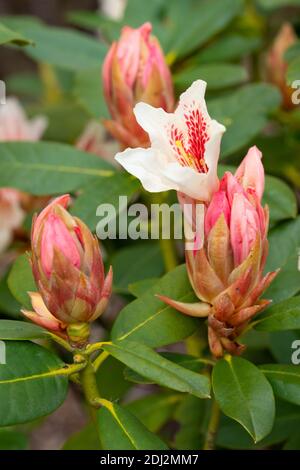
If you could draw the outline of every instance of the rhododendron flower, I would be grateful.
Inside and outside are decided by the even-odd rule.
[[[25,217],[25,213],[21,207],[20,194],[18,191],[11,188],[1,188],[0,191],[0,254],[8,247],[12,240],[13,236],[13,231],[19,227],[22,223]]]
[[[188,275],[196,295],[201,302],[193,304],[182,303],[163,296],[159,297],[164,301],[185,314],[198,317],[208,317],[210,349],[216,357],[222,356],[224,349],[235,355],[243,351],[243,346],[236,342],[236,338],[240,335],[252,317],[263,309],[269,304],[269,300],[258,300],[262,294],[276,276],[278,271],[273,272],[263,275],[268,249],[267,233],[269,216],[267,206],[263,209],[261,202],[264,186],[264,171],[261,161],[261,153],[256,147],[252,147],[233,176],[229,171],[224,176],[220,182],[219,189],[214,193],[210,202],[206,206],[203,223],[204,227],[204,240],[192,250],[186,250],[186,259]],[[196,235],[195,244],[199,241]]]
[[[94,154],[117,165],[113,158],[117,150],[117,143],[111,140],[108,142],[105,136],[106,132],[101,123],[93,120],[87,124],[82,133],[77,140],[75,144],[77,148],[86,152]]]
[[[70,215],[66,210],[70,200],[70,195],[65,195],[56,199],[47,206],[33,222],[32,231],[32,251],[31,260],[33,273],[39,293],[30,294],[34,312],[22,311],[26,316],[36,323],[61,335],[69,335],[69,326],[91,322],[101,315],[106,307],[111,293],[112,281],[112,269],[105,278],[102,258],[97,240],[81,220]]]
[[[140,103],[135,107],[134,112],[138,122],[149,135],[152,146],[148,149],[139,148],[133,149],[128,149],[116,155],[116,160],[130,173],[139,178],[145,189],[151,192],[158,192],[173,189],[183,193],[197,200],[208,201],[214,191],[218,190],[217,165],[219,157],[221,138],[226,128],[213,119],[208,114],[204,97],[207,84],[201,80],[197,80],[180,96],[179,105],[174,113],[167,113],[162,109],[158,109],[144,103]]]
[[[139,126],[133,113],[133,108],[136,103],[142,101],[157,107],[161,107],[167,111],[173,111],[174,105],[174,99],[172,81],[170,71],[165,61],[164,55],[157,39],[151,35],[152,27],[150,23],[146,23],[139,28],[135,29],[125,26],[118,42],[114,42],[107,55],[103,65],[103,74],[104,94],[112,119],[104,121],[106,128],[124,147],[131,146],[149,146],[149,139],[147,133]]]
[[[39,140],[47,125],[47,119],[43,116],[39,116],[32,119],[28,120],[22,108],[17,99],[13,98],[8,98],[5,104],[0,105],[0,141],[35,141]]]
[[[8,98],[5,104],[0,105],[0,141],[35,141],[40,138],[47,124],[47,120],[43,117],[37,117],[29,122],[19,102],[14,98]],[[25,194],[11,188],[0,188],[0,253],[6,249],[13,239],[13,231],[21,225],[25,216],[25,212],[23,211],[21,201]]]
[[[287,109],[291,109],[295,106],[292,101],[292,94],[295,90],[287,85],[286,75],[288,64],[284,56],[287,49],[297,42],[298,38],[291,24],[286,22],[281,27],[267,55],[267,72],[268,80],[279,88],[281,92],[283,100],[283,106]]]

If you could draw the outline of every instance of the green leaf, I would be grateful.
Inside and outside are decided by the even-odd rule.
[[[11,292],[20,304],[28,309],[32,309],[32,308],[28,292],[37,291],[31,268],[27,254],[23,254],[18,257],[15,261],[13,265],[9,274],[8,281],[8,286]]]
[[[149,431],[156,433],[161,429],[172,416],[176,406],[182,397],[180,395],[161,393],[155,393],[138,399],[131,402],[126,405],[126,409],[128,410],[140,420]]]
[[[205,0],[200,3],[189,2],[189,6],[185,4],[183,15],[179,16],[175,6],[175,11],[171,14],[176,22],[165,49],[169,52],[170,57],[181,58],[209,40],[213,36],[226,27],[230,22],[241,10],[243,3],[241,0]]]
[[[166,359],[146,346],[141,344],[123,340],[109,344],[103,346],[103,349],[117,359],[140,374],[160,385],[177,391],[190,393],[201,398],[209,398],[210,387],[208,377],[195,373]]]
[[[191,83],[201,77],[201,79],[207,82],[208,90],[216,90],[240,84],[247,80],[247,72],[245,68],[239,65],[220,63],[209,63],[211,64],[199,65],[187,68],[174,75],[174,83],[176,87],[182,91],[186,89]]]
[[[47,331],[38,326],[24,321],[8,320],[0,320],[0,340],[29,340],[33,339],[44,338],[48,335]]]
[[[28,342],[9,341],[5,343],[6,349],[6,364],[0,365],[0,402],[5,405],[0,408],[0,426],[6,426],[28,422],[51,413],[60,406],[66,397],[68,381],[65,376],[55,376],[55,370],[62,368],[64,365],[60,359],[51,352],[36,344]]]
[[[268,204],[270,211],[270,218],[271,224],[285,219],[296,218],[297,214],[297,202],[295,194],[289,186],[284,182],[278,178],[272,176],[266,175],[266,188],[263,199],[263,204]]]
[[[253,323],[256,330],[263,331],[276,331],[285,330],[300,329],[300,296],[297,296],[278,303],[271,307]]]
[[[270,433],[273,425],[275,413],[275,407],[274,398],[271,386],[260,370],[247,360],[241,358],[228,356],[224,359],[218,361],[213,370],[212,382],[216,399],[220,407],[224,414],[237,421],[244,427],[256,442],[261,440]]]
[[[277,364],[268,364],[259,366],[260,369],[264,374],[267,378],[271,384],[273,388],[274,394],[282,399],[300,406],[300,371],[299,366],[295,365]]]
[[[205,361],[200,358],[194,356],[183,354],[167,352],[163,352],[159,354],[164,358],[191,371],[198,372],[204,367]],[[133,370],[129,368],[125,368],[124,373],[125,378],[130,381],[135,383],[142,384],[153,384],[154,382],[148,378],[146,378]]]
[[[286,402],[277,401],[276,406],[276,416],[273,428],[270,434],[257,444],[253,444],[252,440],[248,433],[237,423],[225,417],[221,421],[221,423],[217,437],[217,445],[224,448],[233,449],[259,449],[268,448],[273,445],[279,444],[286,440],[290,436],[298,432],[300,421],[299,407],[294,406]]]
[[[160,276],[164,272],[164,267],[160,247],[158,243],[147,243],[145,244],[139,244],[124,248],[120,250],[112,257],[111,262],[114,273],[114,288],[116,292],[124,293],[128,293],[128,286],[141,278],[146,279]]]
[[[0,186],[11,186],[38,195],[43,195],[74,191],[96,178],[111,176],[113,171],[110,165],[99,158],[90,154],[80,151],[70,146],[62,144],[46,142],[10,142],[6,143],[0,143],[1,160],[0,161]]]
[[[20,318],[21,314],[20,313],[20,305],[16,300],[12,294],[8,287],[7,280],[7,275],[0,279],[0,311],[6,315],[12,318]]]
[[[300,290],[300,272],[298,268],[298,253],[296,253],[288,259],[275,279],[267,290],[264,294],[264,297],[272,300],[273,304],[289,298],[297,294]]]
[[[99,215],[97,215],[97,209],[100,204],[110,204],[115,208],[115,212],[112,212],[112,217],[108,217],[105,212],[102,216],[106,224],[116,219],[120,212],[127,208],[126,201],[124,205],[123,197],[120,200],[120,196],[127,197],[129,202],[134,193],[139,189],[139,185],[138,181],[126,173],[120,172],[115,172],[110,176],[93,181],[86,186],[82,188],[82,192],[76,200],[71,210],[71,213],[82,219],[87,224],[91,230],[95,230],[97,225],[99,224],[99,233],[105,232],[107,228],[101,226],[101,219]]]
[[[101,397],[106,398],[110,400],[120,400],[132,385],[131,383],[126,380],[124,372],[125,366],[120,362],[113,357],[112,356],[108,356],[96,373],[97,384],[99,392]]]
[[[102,443],[104,450],[167,450],[167,446],[158,437],[153,434],[133,415],[129,411],[114,403],[107,402],[106,406],[104,406],[97,412],[98,420],[98,426],[101,443]]]
[[[25,434],[22,434],[24,433],[13,430],[5,429],[1,429],[3,430],[0,430],[0,450],[26,450],[28,447],[28,440]]]
[[[36,106],[28,111],[34,111],[34,115],[41,114],[47,118],[48,124],[43,135],[43,141],[51,141],[70,144],[73,145],[77,140],[88,121],[89,116],[78,102],[77,104],[74,99],[69,98],[68,100],[60,101],[56,103],[51,103],[44,105]]]
[[[208,63],[213,62],[234,60],[239,59],[252,52],[258,49],[261,43],[261,39],[257,37],[247,37],[237,34],[232,34],[225,36],[223,35],[210,45],[208,45],[199,53],[195,59],[199,63]]]
[[[75,97],[81,105],[85,108],[89,115],[95,118],[106,118],[109,116],[103,92],[102,75],[100,66],[97,68],[89,69],[80,71],[76,73],[74,86],[73,93]]]
[[[126,339],[141,342],[151,347],[158,347],[180,341],[191,335],[196,329],[198,324],[197,320],[185,316],[168,306],[155,297],[155,293],[170,296],[175,299],[185,302],[191,302],[195,301],[195,296],[189,282],[187,275],[185,266],[183,264],[167,274],[158,281],[152,288],[139,298],[135,300],[125,307],[119,314],[114,324],[112,331],[112,339]]]
[[[92,38],[81,32],[61,27],[51,27],[44,24],[41,25],[32,23],[26,24],[22,21],[17,24],[17,21],[14,21],[16,30],[22,34],[30,37],[35,43],[35,47],[26,48],[25,53],[34,60],[44,62],[65,69],[74,71],[84,69],[100,66],[107,50],[106,46],[98,40]]]
[[[0,45],[9,43],[13,43],[20,46],[25,46],[29,44],[33,44],[33,41],[30,39],[28,39],[22,35],[8,28],[4,25],[0,23]]]
[[[225,125],[227,129],[222,140],[221,153],[222,157],[227,156],[248,144],[264,127],[267,121],[267,115],[279,106],[281,99],[279,91],[273,86],[266,84],[259,83],[257,84],[249,84],[228,95],[216,98],[208,103],[208,108],[211,116]],[[244,112],[247,108],[247,113]]]
[[[99,438],[94,422],[85,426],[79,431],[72,434],[64,444],[61,450],[101,450]]]
[[[288,85],[292,85],[294,81],[295,81],[299,80],[300,74],[300,61],[299,57],[293,60],[289,63],[286,75]]]
[[[16,94],[21,96],[34,98],[38,100],[41,99],[43,92],[43,85],[41,80],[35,73],[29,72],[22,72],[24,73],[17,72],[19,73],[10,74],[6,79],[6,84],[7,90],[9,94]]]
[[[204,439],[203,437],[206,430],[207,418],[210,408],[210,401],[201,400],[191,395],[185,395],[182,400],[177,409],[174,418],[179,424],[180,428],[175,437],[175,444],[177,449],[184,450],[197,450],[202,447]]]
[[[294,256],[298,253],[298,249],[300,245],[300,215],[294,220],[285,222],[278,225],[270,231],[268,236],[269,244],[269,251],[265,271],[272,271],[285,265],[288,261],[290,257]]]
[[[150,279],[141,280],[128,285],[128,289],[131,294],[138,298],[151,288],[157,283],[159,279],[157,278],[148,278]]]

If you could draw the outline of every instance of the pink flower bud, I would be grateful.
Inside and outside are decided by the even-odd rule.
[[[252,317],[262,310],[268,305],[269,301],[259,299],[275,277],[279,271],[272,272],[263,276],[268,250],[267,234],[268,224],[268,208],[261,206],[264,184],[264,171],[261,161],[261,154],[257,148],[253,147],[249,151],[234,176],[227,171],[220,182],[218,191],[214,193],[206,209],[204,220],[204,242],[190,250],[186,250],[186,260],[188,275],[196,295],[200,301],[194,304],[187,304],[164,297],[161,299],[184,314],[197,317],[208,316],[208,335],[211,351],[217,357],[222,356],[225,349],[231,354],[240,354],[244,347],[235,340],[242,332]],[[197,243],[197,233],[194,241]]]
[[[105,279],[103,263],[97,240],[81,220],[72,216],[65,210],[70,200],[70,195],[64,195],[51,202],[33,222],[32,233],[32,252],[31,259],[33,273],[41,299],[31,295],[34,312],[26,312],[26,316],[46,328],[66,335],[69,331],[70,325],[78,325],[93,321],[104,312],[111,293],[112,283],[112,269]],[[76,332],[82,329],[75,327]]]
[[[238,168],[234,176],[246,191],[249,189],[254,190],[259,200],[261,200],[264,190],[265,179],[264,174],[264,169],[261,160],[262,154],[256,146],[252,146],[249,150],[247,154]]]
[[[125,147],[149,146],[149,139],[147,133],[140,127],[135,118],[133,111],[135,104],[141,101],[156,107],[160,107],[169,112],[174,111],[174,96],[171,75],[159,43],[157,39],[151,35],[152,27],[150,23],[146,23],[139,28],[135,29],[125,26],[122,31],[119,41],[112,44],[103,65],[103,72],[104,94],[112,119],[111,121],[105,121],[105,126],[118,141]]]

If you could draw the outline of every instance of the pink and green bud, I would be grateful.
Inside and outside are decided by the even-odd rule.
[[[203,221],[204,229],[204,240],[193,250],[186,250],[187,271],[194,290],[200,302],[193,304],[185,304],[164,297],[163,300],[181,312],[191,316],[208,318],[208,334],[211,351],[217,357],[222,356],[225,350],[232,354],[239,354],[244,348],[236,340],[252,318],[269,304],[269,300],[259,300],[279,271],[263,274],[268,252],[267,232],[268,228],[268,207],[262,207],[261,203],[264,187],[264,171],[259,150],[252,147],[234,175],[227,172],[220,182],[219,189],[215,192],[206,208]],[[199,242],[196,235],[195,244]]]
[[[65,195],[56,199],[45,208],[33,222],[32,233],[32,249],[31,260],[33,273],[39,293],[30,294],[34,312],[24,312],[25,315],[33,321],[58,334],[69,338],[71,342],[80,343],[80,332],[84,331],[85,341],[87,333],[84,325],[94,320],[102,314],[106,307],[111,293],[112,283],[112,269],[105,278],[103,263],[97,240],[81,220],[70,215],[66,209],[70,200],[70,195]],[[74,340],[78,337],[78,341]]]
[[[168,112],[174,111],[174,98],[171,74],[166,62],[158,40],[151,35],[152,27],[150,23],[145,23],[140,28],[134,29],[128,26],[123,27],[120,39],[112,44],[103,65],[103,74],[104,94],[112,119],[104,121],[108,131],[120,142],[123,147],[134,147],[141,146],[145,147],[149,145],[149,138],[147,133],[139,126],[133,113],[133,109],[136,103],[145,102],[157,108],[161,107]]]

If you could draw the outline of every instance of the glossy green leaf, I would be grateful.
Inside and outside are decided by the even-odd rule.
[[[181,395],[161,393],[155,393],[138,399],[131,402],[126,405],[126,409],[130,411],[134,415],[142,422],[147,429],[154,433],[158,432],[162,427],[172,416],[176,406],[182,397]]]
[[[202,375],[195,373],[168,360],[146,346],[141,344],[123,340],[109,344],[103,346],[103,349],[129,367],[143,376],[162,386],[170,388],[177,391],[190,393],[201,398],[209,398],[210,386],[207,376]]]
[[[230,22],[240,11],[243,4],[242,0],[204,0],[200,3],[190,2],[186,5],[180,17],[176,9],[176,4],[173,13],[173,17],[176,22],[167,44],[166,49],[171,57],[179,58],[184,56],[209,40],[212,36],[216,34],[226,27]]]
[[[290,62],[288,66],[287,72],[286,76],[288,85],[293,85],[294,80],[295,81],[299,81],[300,73],[300,58],[298,57]],[[299,100],[299,93],[297,93],[298,98]],[[299,83],[298,86],[299,88]]]
[[[4,25],[0,23],[0,45],[4,44],[11,43],[21,46],[22,46],[34,43],[31,39],[28,39],[21,34],[12,30],[8,28]]]
[[[184,450],[198,450],[203,447],[204,439],[204,434],[206,430],[207,418],[209,416],[210,406],[211,402],[202,400],[191,395],[185,395],[176,410],[174,418],[179,424],[180,428],[176,434],[175,439],[175,445],[177,449]]]
[[[77,72],[75,76],[75,82],[74,86],[73,93],[75,97],[79,102],[87,111],[92,117],[97,118],[106,118],[109,116],[103,93],[102,76],[101,69],[102,68],[98,67]]]
[[[6,143],[0,143],[1,160],[0,161],[0,186],[12,186],[22,190],[27,191],[33,194],[42,195],[73,191],[83,186],[97,177],[100,178],[112,175],[113,171],[109,164],[92,155],[63,144],[44,142],[10,142]]]
[[[271,384],[273,388],[274,394],[282,399],[300,406],[300,371],[299,366],[290,364],[268,364],[259,366],[260,369],[264,374],[267,378]]]
[[[199,65],[187,68],[174,75],[174,81],[175,85],[179,90],[184,91],[194,81],[201,77],[201,79],[207,82],[208,90],[216,90],[240,84],[247,80],[247,73],[245,68],[239,65],[220,63],[211,63],[209,64]]]
[[[258,49],[261,42],[260,38],[256,37],[247,37],[242,35],[236,34],[232,34],[224,36],[223,35],[210,45],[207,45],[197,56],[195,60],[200,63],[207,63],[219,61],[235,60],[240,58]]]
[[[133,415],[129,411],[114,403],[107,402],[106,406],[104,406],[97,412],[99,433],[101,442],[104,450],[167,450],[166,444],[153,434]]]
[[[248,144],[264,127],[267,121],[267,115],[279,106],[281,99],[279,92],[275,87],[267,84],[257,83],[259,84],[249,84],[226,96],[216,98],[208,103],[208,108],[211,116],[224,124],[227,129],[222,140],[221,155],[223,157],[227,156]],[[247,109],[247,113],[244,113],[245,109]],[[243,115],[243,119],[241,121],[241,115]]]
[[[80,431],[73,433],[64,444],[61,450],[80,450],[78,451],[87,450],[101,450],[99,438],[96,426],[93,422],[83,427]]]
[[[66,397],[68,381],[65,376],[55,376],[54,371],[65,366],[60,359],[52,353],[42,347],[30,342],[16,341],[5,341],[6,351],[6,364],[0,365],[0,402],[6,406],[0,406],[0,426],[7,426],[20,423],[24,423],[46,415],[52,412],[61,405]]]
[[[159,279],[157,278],[151,278],[143,280],[142,280],[129,284],[128,289],[131,294],[138,298],[151,288],[157,283]]]
[[[255,329],[262,331],[276,331],[285,330],[300,329],[300,296],[297,296],[278,303],[271,307],[263,314],[262,314],[254,324]]]
[[[298,253],[298,249],[300,245],[300,215],[295,220],[287,221],[278,225],[273,229],[269,231],[268,237],[269,243],[269,251],[265,271],[271,271],[283,267],[288,261],[290,257],[294,256]]]
[[[196,330],[198,324],[197,320],[185,316],[168,306],[155,297],[155,294],[159,294],[168,295],[178,300],[185,302],[192,302],[196,300],[188,279],[185,266],[182,265],[164,276],[152,288],[139,298],[135,300],[125,307],[119,314],[114,324],[112,331],[112,339],[126,339],[141,342],[151,347],[157,347],[180,341],[189,336]]]
[[[213,370],[212,383],[216,399],[220,407],[224,414],[237,421],[244,427],[256,442],[261,440],[270,433],[273,425],[275,413],[275,406],[272,388],[262,372],[250,362],[241,358],[228,356],[224,359],[218,361]]]
[[[297,202],[295,194],[293,190],[284,182],[278,178],[271,176],[267,175],[266,180],[266,188],[263,199],[263,204],[268,204],[270,211],[270,219],[271,223],[277,222],[285,219],[294,218],[297,216]]]
[[[144,244],[137,244],[120,250],[112,257],[111,262],[114,273],[114,287],[115,291],[119,292],[128,293],[128,285],[142,278],[143,279],[158,277],[163,273],[164,267],[160,247],[158,243],[148,242]]]
[[[107,229],[107,223],[114,221],[119,214],[127,208],[126,202],[129,203],[132,196],[139,188],[138,181],[126,173],[115,172],[110,176],[96,180],[82,188],[82,192],[75,201],[71,209],[71,213],[82,219],[88,226],[94,232],[98,224],[97,234],[106,233]],[[97,208],[102,204],[107,204],[112,206],[116,210],[108,213],[112,215],[110,217],[104,208],[104,213],[97,214]],[[100,223],[104,220],[105,224]],[[107,211],[111,209],[107,207]],[[127,196],[127,202],[125,199]]]
[[[14,263],[11,269],[8,279],[8,286],[11,292],[20,304],[28,309],[32,308],[28,292],[33,292],[37,290],[33,276],[29,260],[27,254],[23,254],[18,257]]]
[[[7,276],[4,276],[0,281],[0,311],[10,318],[14,318],[18,319],[21,315],[20,310],[20,305],[12,294],[8,286],[7,281]]]
[[[112,356],[108,356],[96,373],[96,377],[98,389],[101,397],[116,401],[116,400],[120,400],[132,385],[128,380],[127,382],[124,372],[125,368],[124,364],[123,364]]]
[[[300,272],[298,268],[298,253],[295,253],[294,255],[288,258],[288,259],[275,279],[267,290],[264,294],[264,298],[271,299],[273,304],[287,299],[297,294],[300,290]]]
[[[34,42],[36,46],[26,48],[25,53],[35,60],[44,62],[64,69],[73,70],[78,70],[100,66],[104,58],[107,49],[105,45],[98,40],[92,38],[81,32],[65,28],[48,26],[44,24],[26,24],[21,21],[17,24],[18,17],[14,22],[15,27],[18,32],[31,38]]]
[[[0,340],[29,340],[34,339],[43,338],[47,337],[47,331],[38,326],[34,324],[28,323],[24,321],[8,320],[0,320]]]

